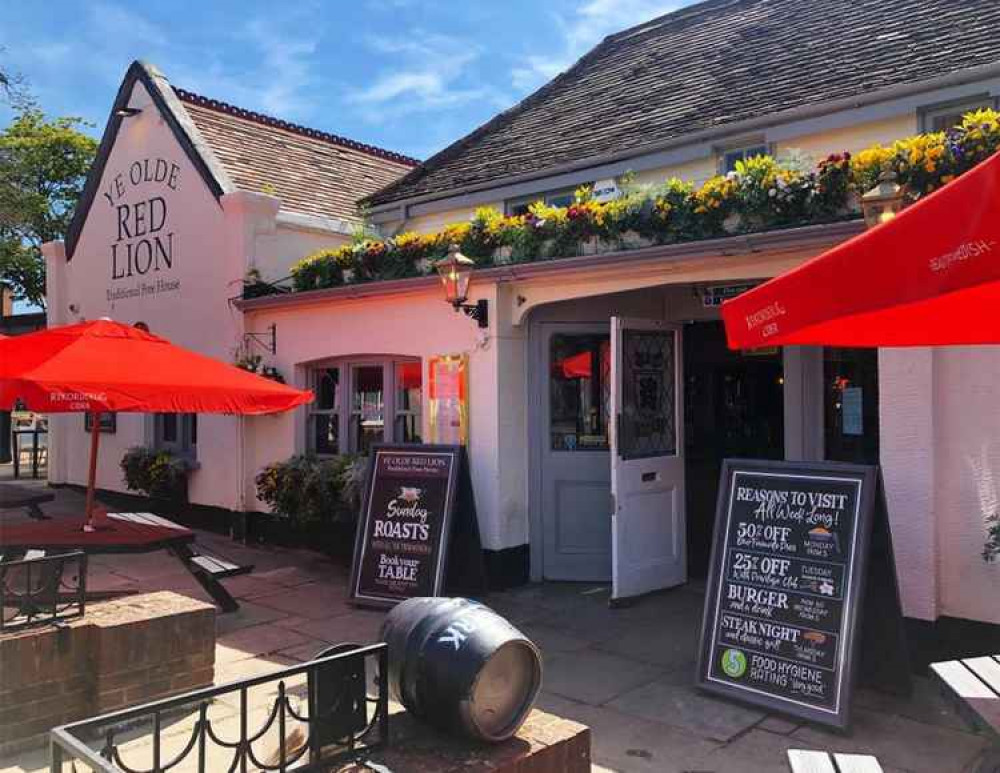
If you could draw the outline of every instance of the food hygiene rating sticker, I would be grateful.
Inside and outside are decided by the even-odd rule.
[[[735,678],[739,678],[743,676],[747,668],[747,660],[746,656],[741,650],[735,649],[727,649],[722,653],[721,663],[723,670],[728,677]]]

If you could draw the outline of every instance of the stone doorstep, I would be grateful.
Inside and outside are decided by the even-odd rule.
[[[374,751],[358,763],[339,763],[324,769],[327,773],[359,773],[371,770],[374,765],[400,773],[591,773],[591,730],[582,724],[534,709],[513,738],[498,744],[479,743],[456,738],[423,724],[406,712],[393,714],[390,721],[391,747]]]

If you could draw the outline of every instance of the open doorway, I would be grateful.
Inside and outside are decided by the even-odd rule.
[[[695,322],[685,328],[683,345],[685,384],[684,397],[688,573],[691,578],[704,578],[708,572],[714,524],[718,483],[723,459],[736,457],[766,459],[784,459],[784,383],[781,349],[734,352],[727,348],[723,323],[718,321]]]

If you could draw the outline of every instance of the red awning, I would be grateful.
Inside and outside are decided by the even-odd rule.
[[[834,248],[799,267],[723,304],[722,310],[729,346],[735,350],[789,344],[885,347],[1000,343],[1000,154],[997,154],[889,221]]]

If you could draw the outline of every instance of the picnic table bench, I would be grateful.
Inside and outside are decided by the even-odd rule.
[[[883,769],[875,757],[870,755],[834,753],[822,751],[789,749],[787,753],[790,768],[793,773],[883,773]]]
[[[7,509],[26,508],[30,517],[40,520],[47,520],[48,516],[44,515],[38,505],[55,500],[55,494],[35,487],[9,483],[3,483],[0,487],[0,510]]]
[[[191,529],[151,513],[107,513],[108,523],[92,532],[83,532],[80,521],[69,519],[48,520],[43,523],[24,523],[5,526],[0,531],[0,551],[4,558],[21,557],[30,550],[43,551],[47,553],[79,550],[89,555],[124,553],[145,553],[164,550],[176,557],[199,584],[213,599],[223,612],[236,611],[240,606],[218,580],[251,572],[254,566],[241,566],[218,557],[204,554],[195,547],[196,535]]]
[[[1000,771],[1000,655],[987,655],[933,663],[930,666],[932,673],[945,694],[952,700],[959,712],[970,724],[990,738],[994,748],[978,768],[981,773]]]

